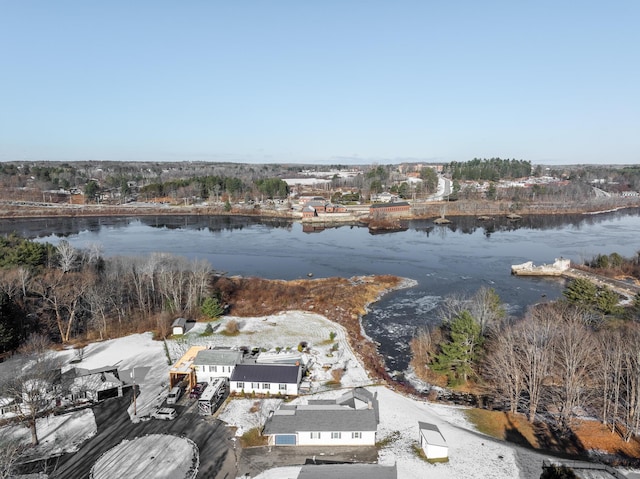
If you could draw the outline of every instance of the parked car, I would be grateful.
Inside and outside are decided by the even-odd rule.
[[[166,400],[167,404],[176,404],[182,395],[183,389],[177,385],[170,390]]]
[[[152,417],[156,419],[167,420],[172,420],[176,418],[177,414],[176,410],[172,408],[161,408],[157,410],[152,414]]]
[[[204,382],[200,382],[202,383],[197,383],[191,391],[189,395],[189,397],[193,399],[197,399],[201,396],[205,389],[208,383]]]

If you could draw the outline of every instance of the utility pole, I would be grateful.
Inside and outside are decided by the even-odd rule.
[[[137,399],[136,401],[137,396],[135,378],[135,368],[136,367],[132,368],[133,392],[134,398],[134,416],[137,416]]]

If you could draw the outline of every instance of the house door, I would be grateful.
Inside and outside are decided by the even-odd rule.
[[[296,445],[296,435],[277,435],[275,438],[275,444],[278,445]]]

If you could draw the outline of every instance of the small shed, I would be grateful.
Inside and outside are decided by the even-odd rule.
[[[428,459],[448,459],[448,446],[445,439],[436,425],[422,422],[419,422],[420,441],[420,445],[425,454]]]
[[[186,330],[186,327],[187,319],[183,317],[182,317],[175,319],[172,325],[172,334],[175,335],[181,335],[185,334]]]

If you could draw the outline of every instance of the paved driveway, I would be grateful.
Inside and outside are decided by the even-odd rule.
[[[50,478],[79,479],[86,479],[89,475],[92,466],[102,454],[118,444],[124,439],[132,439],[150,434],[168,434],[186,437],[195,442],[199,449],[200,457],[200,466],[197,478],[209,478],[231,479],[236,477],[236,460],[231,433],[224,423],[211,417],[198,416],[196,402],[185,397],[175,408],[179,415],[174,421],[149,420],[135,424],[130,421],[127,411],[130,401],[130,395],[121,398],[110,399],[93,407],[97,426],[97,434],[82,445],[76,453],[62,456],[54,472],[50,474]]]
[[[333,447],[299,446],[293,447],[287,446],[271,447],[265,446],[244,449],[239,452],[240,465],[238,470],[238,474],[248,474],[252,477],[270,468],[277,467],[300,465],[307,463],[332,463],[359,462],[372,463],[377,462],[378,452],[375,446],[361,447]]]

